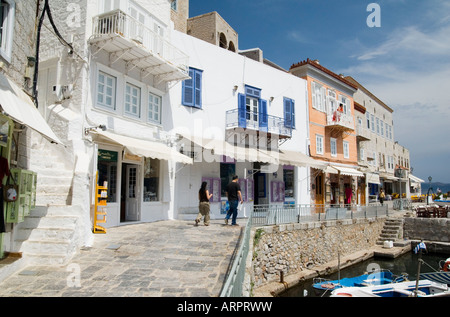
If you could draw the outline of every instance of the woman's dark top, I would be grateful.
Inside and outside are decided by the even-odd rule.
[[[200,190],[199,193],[200,198],[200,202],[209,202],[209,198],[208,200],[206,190]]]

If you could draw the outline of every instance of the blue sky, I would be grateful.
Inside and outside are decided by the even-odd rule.
[[[352,76],[394,110],[395,140],[410,150],[413,174],[427,181],[428,176],[433,176],[433,181],[450,182],[450,0],[386,0],[382,1],[340,0],[190,0],[190,17],[216,11],[239,33],[239,49],[261,48],[266,58],[287,69],[293,64],[306,59],[319,59],[322,65],[337,73]],[[370,28],[367,24],[368,13],[367,8],[373,2],[380,6],[381,26]]]

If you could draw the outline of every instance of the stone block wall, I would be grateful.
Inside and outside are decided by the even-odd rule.
[[[420,218],[411,217],[405,218],[404,227],[404,236],[406,239],[415,240],[433,241],[449,243],[450,241],[450,218]]]
[[[378,219],[360,219],[297,224],[281,225],[256,229],[253,253],[253,274],[252,279],[255,288],[273,281],[279,281],[280,271],[284,272],[285,276],[318,266],[337,259],[339,250],[341,257],[373,247],[380,235],[386,218]]]

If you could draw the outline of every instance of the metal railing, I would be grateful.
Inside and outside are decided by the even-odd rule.
[[[129,15],[120,10],[116,10],[94,17],[93,22],[93,38],[101,38],[108,35],[112,35],[119,36],[140,45],[153,54],[169,62],[187,74],[188,74],[188,66],[189,57],[184,53],[173,45],[163,37]]]
[[[251,129],[262,132],[276,134],[280,136],[288,137],[292,137],[292,127],[289,126],[284,118],[274,116],[270,115],[264,115],[264,127],[260,123],[260,119],[261,114],[251,111],[245,111],[245,118],[240,118],[240,114],[239,109],[234,109],[226,112],[226,128],[244,128]],[[245,122],[245,126],[243,126],[242,122]]]
[[[246,272],[246,263],[249,252],[250,247],[250,243],[252,224],[252,214],[249,217],[240,242],[238,250],[235,255],[233,263],[223,287],[219,297],[242,297],[243,293],[243,289]]]
[[[252,217],[252,226],[266,226],[282,224],[299,223],[335,220],[367,218],[375,218],[389,215],[389,210],[387,205],[381,205],[376,204],[367,206],[349,205],[332,206],[326,205],[262,205],[254,206]]]

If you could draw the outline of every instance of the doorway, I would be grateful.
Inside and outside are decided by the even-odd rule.
[[[140,198],[140,178],[139,176],[140,166],[138,165],[123,163],[122,166],[122,173],[121,200],[121,211],[120,209],[121,217],[121,222],[136,221],[140,221],[140,208],[139,204]]]

